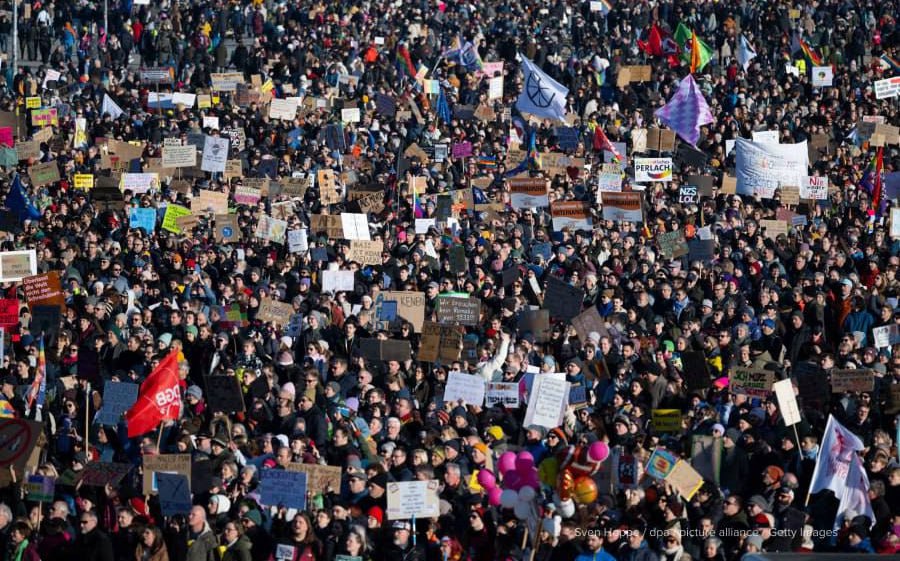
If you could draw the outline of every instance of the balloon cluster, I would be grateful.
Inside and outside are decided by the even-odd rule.
[[[502,477],[502,488],[497,486],[496,476],[488,470],[480,470],[477,477],[478,482],[487,492],[489,504],[513,510],[517,518],[524,520],[533,516],[533,502],[540,487],[540,482],[532,454],[526,451],[522,451],[517,454],[513,452],[505,452],[498,458],[497,467]]]
[[[587,504],[596,500],[598,496],[598,489],[592,476],[598,471],[601,465],[609,456],[609,448],[606,443],[599,441],[587,446],[569,446],[558,457],[545,459],[540,466],[542,477],[547,484],[551,486],[555,483],[559,498],[562,503],[568,503],[570,500],[580,504]],[[563,511],[570,510],[566,507],[573,505],[563,504]]]

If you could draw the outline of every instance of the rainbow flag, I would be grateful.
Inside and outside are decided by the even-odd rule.
[[[413,202],[414,218],[425,218],[425,212],[415,187],[415,182],[411,182],[411,186]]]
[[[895,72],[900,72],[900,60],[890,56],[887,54],[883,54],[880,58],[881,64],[884,69],[889,69]]]
[[[0,418],[13,418],[17,417],[15,408],[11,404],[7,399],[3,398],[4,399],[0,399]]]
[[[36,401],[39,408],[43,406],[46,394],[46,360],[44,342],[44,338],[41,334],[39,345],[39,350],[36,376],[29,393],[29,399],[28,408],[30,409]]]
[[[818,66],[823,66],[823,61],[820,55],[819,55],[803,40],[798,38],[798,42],[801,49],[806,57],[811,61],[813,65]]]

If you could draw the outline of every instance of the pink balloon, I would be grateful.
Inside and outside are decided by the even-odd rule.
[[[516,456],[515,465],[516,470],[520,475],[524,476],[530,473],[531,469],[534,465],[534,459],[531,453],[523,451]]]
[[[499,487],[494,487],[489,490],[487,495],[488,497],[489,504],[493,506],[499,506],[501,503],[501,499],[502,491]]]
[[[525,479],[525,485],[532,488],[536,489],[536,490],[540,488],[540,482],[537,476],[536,475],[530,476]]]
[[[495,489],[496,485],[496,479],[494,475],[490,470],[483,469],[478,472],[477,479],[478,483],[487,490]]]
[[[597,462],[601,462],[608,458],[609,454],[609,447],[605,442],[599,441],[592,444],[588,450],[588,458],[592,461]]]
[[[516,467],[516,453],[508,451],[501,455],[498,461],[497,467],[499,472],[505,476],[508,472],[513,471]]]
[[[504,488],[518,490],[519,487],[517,486],[521,480],[520,476],[516,471],[512,470],[507,472],[504,476],[503,482]]]

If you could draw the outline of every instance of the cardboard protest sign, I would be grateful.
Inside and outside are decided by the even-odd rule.
[[[265,506],[281,506],[302,510],[306,508],[307,482],[307,473],[282,470],[267,469],[261,471],[260,484],[260,503]]]
[[[390,482],[387,489],[387,520],[401,520],[413,518],[425,519],[438,517],[440,513],[438,493],[440,484],[435,480],[424,481]]]
[[[384,242],[381,240],[352,240],[350,246],[350,251],[348,257],[349,260],[358,262],[362,265],[381,265],[383,261],[382,256],[384,249]]]
[[[421,342],[417,359],[426,362],[451,362],[459,359],[462,346],[462,338],[461,327],[444,325],[424,320],[421,332]]]
[[[456,323],[468,326],[473,326],[477,325],[481,314],[481,300],[477,298],[462,298],[450,296],[441,296],[437,298],[436,312],[438,321],[442,323]]]
[[[679,229],[671,232],[664,232],[657,235],[656,238],[661,254],[668,259],[675,259],[683,256],[689,254],[689,247],[685,240],[683,232]]]
[[[451,371],[448,375],[443,397],[443,402],[453,403],[464,402],[469,405],[483,406],[485,396],[485,380],[479,375],[473,375],[461,372]]]
[[[857,392],[871,392],[874,388],[874,371],[865,369],[836,369],[831,371],[831,387],[832,393]]]
[[[553,229],[558,232],[567,228],[570,230],[591,230],[593,225],[590,208],[588,203],[579,201],[566,201],[564,202],[555,202],[551,204],[551,212]]]
[[[222,376],[204,376],[206,391],[205,395],[208,405],[212,412],[239,413],[245,410],[244,406],[242,389],[240,383],[237,378],[233,376],[224,375]]]
[[[753,368],[735,367],[729,377],[730,392],[764,398],[770,394],[775,377],[774,371]]]
[[[306,473],[308,488],[317,493],[321,492],[323,493],[329,488],[337,492],[341,489],[341,485],[342,469],[338,466],[333,466],[318,464],[295,463],[291,462],[286,468],[287,471],[299,473]]]
[[[40,436],[42,436],[43,428],[41,423],[19,419],[0,419],[0,482],[6,483],[10,482],[10,466],[14,469],[18,480],[22,481],[25,477],[25,471]]]
[[[164,146],[162,150],[162,166],[168,168],[173,168],[192,167],[196,165],[196,158],[197,152],[195,146]]]
[[[214,218],[215,222],[215,237],[218,242],[223,243],[232,243],[238,241],[242,238],[242,233],[239,227],[236,215],[228,214],[216,214]]]
[[[400,291],[382,291],[379,295],[380,301],[393,301],[397,303],[397,317],[411,323],[416,333],[422,332],[423,326],[425,319],[425,294],[422,292]]]
[[[190,454],[156,454],[143,456],[143,464],[142,483],[144,495],[149,495],[158,490],[158,483],[157,474],[165,473],[172,474],[181,474],[190,478],[192,471],[192,460]]]
[[[120,382],[106,381],[104,388],[102,407],[95,416],[94,423],[110,426],[117,426],[122,417],[134,404],[137,400],[138,395],[139,385],[131,382]]]
[[[584,291],[565,282],[556,277],[552,276],[548,278],[543,307],[549,310],[551,316],[565,321],[569,321],[581,312],[584,298]]]
[[[131,464],[102,462],[90,462],[81,473],[80,481],[82,485],[103,487],[108,484],[117,487],[125,476],[130,472],[133,466]]]
[[[217,214],[227,214],[228,210],[228,193],[202,189],[198,191],[198,196],[194,197],[191,202],[191,211],[195,214],[203,214],[210,212]]]
[[[38,187],[53,184],[61,179],[59,171],[58,162],[55,160],[49,162],[36,164],[29,168],[29,176],[33,185]]]
[[[256,315],[256,319],[265,322],[271,322],[283,326],[285,325],[287,320],[294,312],[293,305],[289,303],[277,301],[270,298],[263,298],[260,302]]]
[[[666,478],[666,480],[679,494],[685,501],[690,501],[703,484],[703,478],[687,461],[679,460]]]
[[[310,233],[317,234],[324,232],[330,238],[335,239],[339,239],[343,237],[343,226],[340,216],[326,215],[316,215],[310,215]]]
[[[604,320],[595,306],[592,305],[575,317],[570,320],[570,321],[582,343],[586,343],[591,332],[596,332],[602,336],[608,333]]]

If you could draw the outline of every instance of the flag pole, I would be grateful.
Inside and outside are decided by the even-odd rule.
[[[165,420],[161,420],[159,425],[157,441],[157,454],[161,454],[161,444]]]
[[[87,385],[85,401],[85,423],[84,448],[86,458],[85,463],[90,463],[89,444],[90,409],[91,389],[90,381]]]

